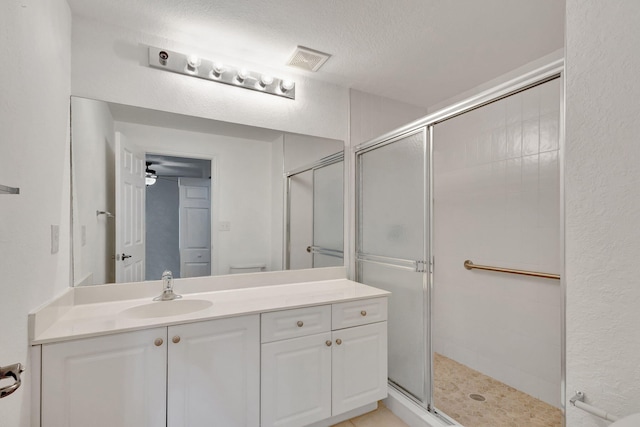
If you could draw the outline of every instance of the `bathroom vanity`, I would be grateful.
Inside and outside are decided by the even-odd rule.
[[[184,295],[181,300],[152,302],[162,288],[159,282],[72,288],[56,300],[30,314],[34,364],[41,372],[32,372],[36,389],[35,409],[43,427],[58,426],[87,427],[140,426],[284,426],[331,425],[348,415],[372,409],[375,402],[387,396],[387,292],[345,279],[343,267],[312,271],[308,270],[175,280],[175,292]]]

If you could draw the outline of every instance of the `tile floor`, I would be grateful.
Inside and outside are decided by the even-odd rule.
[[[396,416],[379,401],[378,408],[379,409],[343,422],[333,426],[334,427],[410,427]]]
[[[436,408],[442,411],[466,427],[562,427],[562,413],[559,409],[457,362],[435,352],[434,357],[434,400]],[[475,401],[468,396],[474,393],[485,397],[486,401]]]

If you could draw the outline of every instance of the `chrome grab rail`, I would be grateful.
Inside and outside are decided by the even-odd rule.
[[[0,380],[8,378],[13,378],[15,382],[11,385],[0,388],[0,399],[8,396],[17,390],[21,385],[21,381],[20,374],[24,372],[24,368],[21,363],[17,363],[9,366],[0,367]]]
[[[322,255],[339,258],[343,258],[344,256],[344,252],[339,250],[332,249],[315,246],[308,246],[307,249],[306,249],[308,253],[312,253]]]
[[[556,274],[537,272],[533,271],[521,270],[505,268],[496,267],[481,265],[477,265],[469,260],[464,260],[464,267],[469,270],[475,269],[491,271],[522,275],[545,278],[560,280],[560,275]]]
[[[570,403],[574,406],[587,412],[591,414],[599,417],[608,421],[618,421],[619,417],[615,415],[603,410],[593,406],[584,402],[585,398],[585,394],[580,391],[576,391],[575,395],[570,399]]]

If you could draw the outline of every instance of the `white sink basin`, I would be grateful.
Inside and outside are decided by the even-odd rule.
[[[187,314],[207,309],[212,306],[212,302],[205,300],[174,300],[170,301],[159,301],[133,307],[122,311],[120,314],[126,317],[139,319],[150,318],[174,316]]]

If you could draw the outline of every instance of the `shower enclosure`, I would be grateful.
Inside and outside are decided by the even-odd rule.
[[[355,280],[393,292],[389,300],[389,385],[409,400],[450,423],[457,422],[469,427],[512,425],[561,425],[562,351],[561,325],[563,289],[557,275],[562,269],[561,247],[560,174],[559,169],[562,89],[561,84],[562,62],[554,63],[355,148],[356,186]],[[541,278],[490,271],[470,270],[468,261],[507,269],[551,273]]]
[[[293,269],[344,266],[344,251],[343,247],[344,235],[343,219],[344,179],[344,153],[340,152],[315,162],[285,173],[286,181],[285,269]]]

